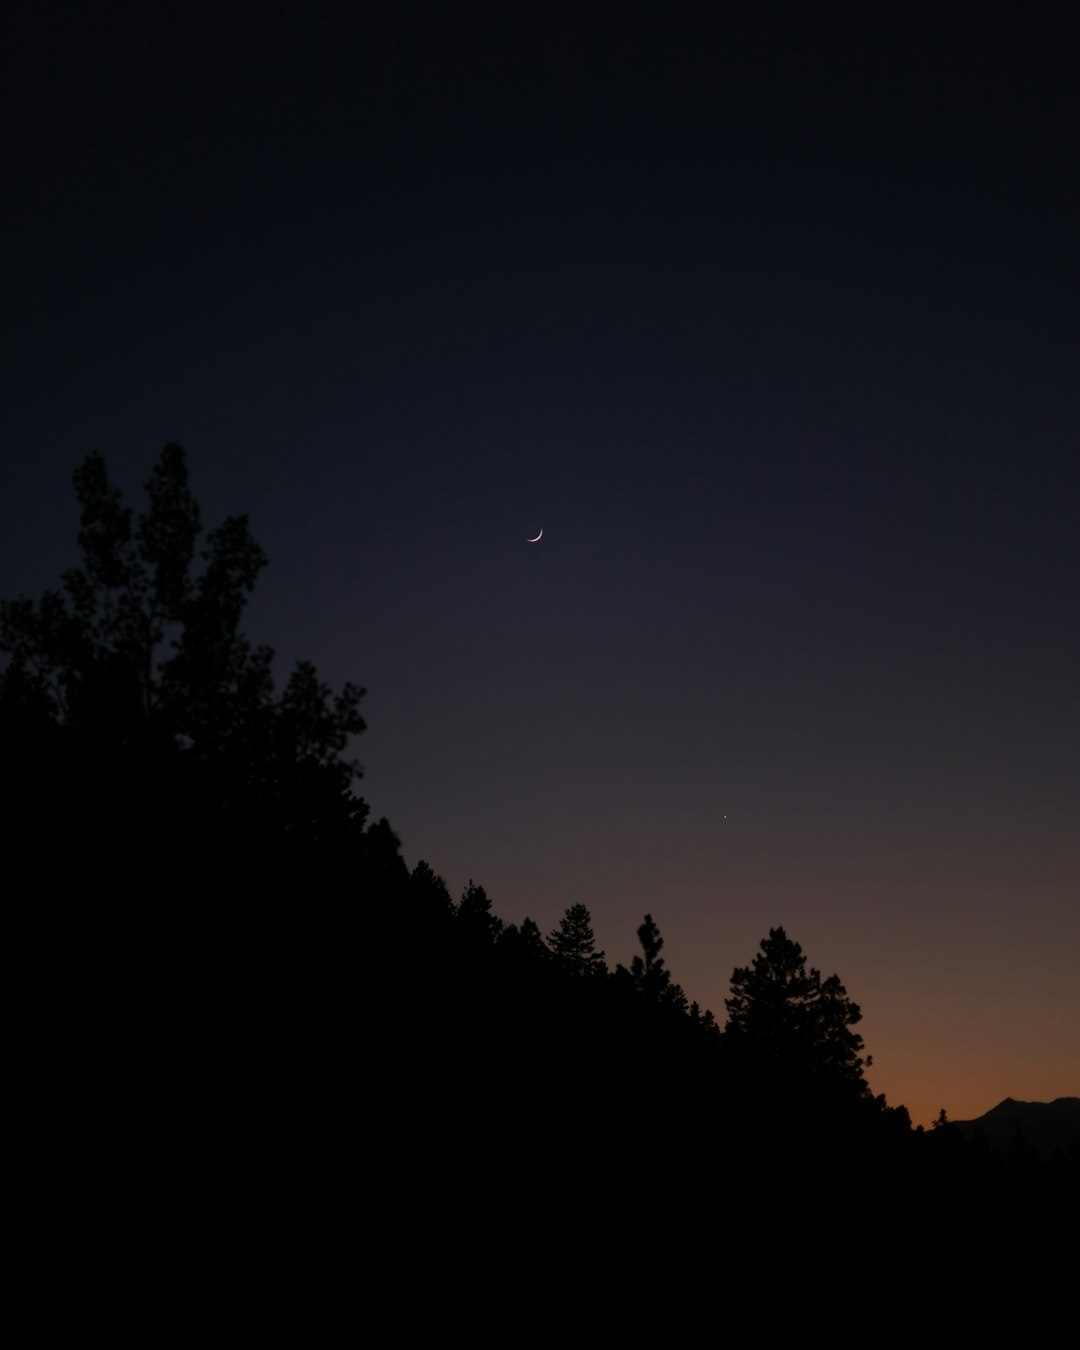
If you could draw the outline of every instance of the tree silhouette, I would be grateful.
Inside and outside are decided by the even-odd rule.
[[[552,952],[545,943],[539,928],[535,921],[526,916],[520,926],[512,923],[503,927],[499,935],[499,944],[503,949],[511,952],[518,958],[537,967],[547,963],[552,959]]]
[[[410,875],[409,886],[409,893],[416,903],[422,906],[431,914],[441,916],[448,916],[452,913],[453,905],[446,885],[425,860],[420,859]]]
[[[725,1034],[735,1045],[748,1050],[761,1062],[844,1082],[864,1093],[869,1092],[863,1077],[862,1038],[850,1028],[861,1019],[861,1012],[835,974],[823,981],[817,969],[806,970],[806,959],[800,946],[788,938],[783,928],[776,928],[760,943],[761,949],[749,968],[735,968],[731,980],[732,996],[725,1001],[729,1016]]]
[[[491,901],[483,887],[469,879],[456,910],[458,921],[469,930],[481,934],[488,940],[492,941],[497,938],[502,928],[502,920],[493,913]]]
[[[522,922],[519,930],[523,947],[536,959],[543,959],[548,953],[538,926],[532,918],[526,917]]]
[[[575,975],[586,976],[603,974],[606,970],[603,951],[595,952],[595,940],[589,911],[584,904],[575,904],[567,908],[558,927],[551,932],[548,941],[552,951],[567,971]]]
[[[697,1002],[693,1001],[690,1005],[688,1012],[691,1022],[711,1036],[718,1035],[719,1031],[714,1015],[710,1009],[702,1010]]]
[[[650,914],[645,914],[643,923],[636,931],[642,947],[643,955],[635,955],[631,962],[630,973],[637,989],[652,1001],[685,1010],[686,998],[680,986],[672,981],[670,972],[666,969],[664,959],[659,954],[664,944],[657,925]]]
[[[109,480],[103,457],[90,454],[73,477],[81,511],[78,541],[83,563],[65,574],[61,591],[47,591],[38,602],[24,598],[0,603],[0,650],[10,653],[0,690],[9,718],[31,716],[40,727],[47,719],[96,758],[125,761],[136,776],[144,775],[148,758],[160,771],[167,760],[181,758],[189,780],[196,770],[206,799],[227,810],[259,803],[285,823],[308,824],[319,815],[363,812],[359,799],[344,800],[359,766],[342,758],[351,737],[365,730],[358,706],[364,691],[350,683],[335,695],[309,663],[299,663],[279,697],[275,695],[270,647],[253,647],[239,630],[245,604],[266,559],[250,532],[246,516],[231,516],[207,535],[196,575],[195,552],[201,529],[199,510],[190,491],[183,449],[167,444],[146,486],[149,507],[136,519]]]

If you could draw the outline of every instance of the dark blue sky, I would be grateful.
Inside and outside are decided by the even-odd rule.
[[[583,4],[324,7],[231,6],[226,15],[77,14],[17,5],[5,54],[6,196],[0,558],[4,595],[39,593],[71,561],[76,522],[70,472],[93,449],[134,499],[165,440],[183,443],[207,524],[244,510],[271,560],[249,612],[252,636],[367,688],[364,795],[453,886],[482,880],[503,917],[554,924],[568,903],[588,903],[610,959],[628,960],[643,912],[658,918],[672,969],[690,995],[721,1011],[730,972],[779,923],[862,1004],[878,1089],[922,1118],[977,1114],[1004,1097],[1076,1093],[1080,753],[1077,510],[1080,119],[1074,39],[997,4],[944,26],[864,7]]]

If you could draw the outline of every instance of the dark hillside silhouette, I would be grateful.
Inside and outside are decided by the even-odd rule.
[[[9,1008],[12,1210],[26,1284],[66,1289],[84,1327],[131,1314],[156,1330],[180,1308],[202,1323],[226,1303],[243,1338],[309,1335],[323,1316],[359,1336],[391,1327],[399,1339],[492,1333],[508,1344],[574,1327],[740,1335],[818,1319],[845,1335],[920,1333],[955,1314],[978,1326],[969,1287],[1015,1288],[1044,1308],[1067,1276],[1065,1255],[1049,1238],[1018,1251],[988,1233],[1050,1233],[1046,1217],[1077,1191],[1077,1156],[991,1158],[949,1124],[924,1134],[866,1087],[858,1008],[835,975],[823,980],[783,929],[772,929],[751,965],[734,969],[725,1031],[673,981],[657,921],[644,915],[631,964],[608,971],[585,903],[572,904],[546,941],[533,920],[505,923],[483,886],[471,880],[457,901],[428,863],[406,869],[395,832],[354,793],[348,741],[363,728],[356,685],[335,693],[305,664],[276,692],[269,653],[246,642],[239,621],[264,559],[241,516],[202,537],[181,450],[167,447],[148,485],[149,509],[136,520],[93,456],[77,474],[83,564],[42,600],[5,603],[0,638],[9,659],[0,683],[0,806],[4,821],[4,979]]]

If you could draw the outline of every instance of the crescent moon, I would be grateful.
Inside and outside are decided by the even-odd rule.
[[[533,543],[538,542],[542,538],[543,532],[542,527],[540,531],[534,538],[527,538],[527,542]]]

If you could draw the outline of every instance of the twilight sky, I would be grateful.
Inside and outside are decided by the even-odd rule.
[[[1015,7],[992,3],[941,25],[863,4],[428,3],[369,6],[235,4],[225,14],[15,5],[4,36],[3,395],[0,401],[0,594],[40,594],[75,557],[74,467],[96,449],[133,501],[166,440],[184,444],[205,524],[244,510],[269,557],[246,627],[289,664],[310,657],[326,680],[366,685],[363,795],[457,891],[473,876],[508,922],[530,914],[548,931],[570,903],[586,902],[609,960],[629,961],[646,910],[658,920],[674,978],[721,1017],[731,971],[779,924],[862,1005],[873,1087],[923,1120],[978,1115],[1005,1097],[1044,1100],[1080,1091],[1080,628],[1080,384],[1080,104],[1076,39]]]

